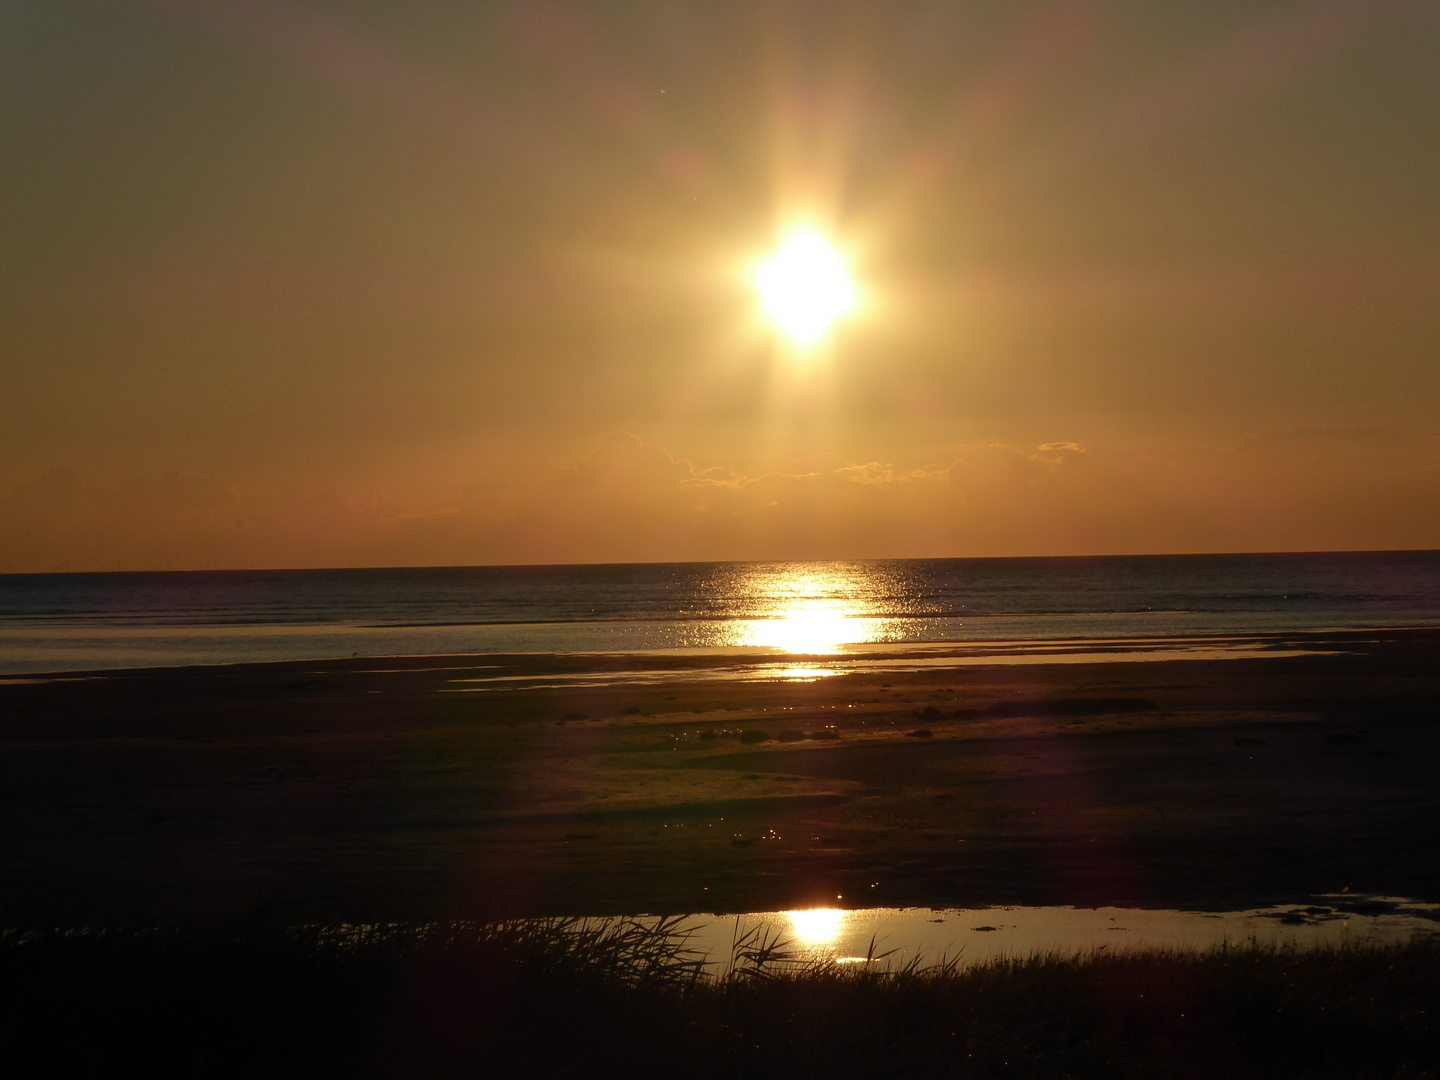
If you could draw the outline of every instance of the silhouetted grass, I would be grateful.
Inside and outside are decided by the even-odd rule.
[[[149,1077],[274,1076],[445,1077],[576,1076],[801,1077],[1433,1077],[1440,1066],[1440,949],[1430,942],[1382,949],[1307,951],[1235,948],[1207,952],[1035,958],[961,969],[957,963],[837,966],[804,962],[758,932],[739,937],[727,969],[703,978],[677,919],[656,925],[621,919],[264,931],[9,932],[0,941],[0,1051],[6,1076],[142,1075]]]

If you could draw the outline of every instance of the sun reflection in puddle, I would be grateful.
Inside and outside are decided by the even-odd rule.
[[[1420,939],[1440,941],[1440,905],[1404,898],[1361,895],[1325,895],[1271,908],[1216,912],[1161,909],[1047,907],[811,909],[694,917],[688,944],[712,963],[723,965],[732,953],[738,926],[755,927],[796,961],[899,966],[911,961],[934,963],[960,957],[966,967],[994,960],[1048,954],[1101,954],[1150,949],[1202,951],[1226,946],[1296,947],[1301,948],[1374,946]]]
[[[790,682],[809,682],[838,675],[843,672],[838,668],[813,664],[798,664],[782,666],[767,666],[757,669],[753,677],[760,679],[778,679]]]
[[[787,913],[793,935],[798,944],[813,949],[834,945],[839,938],[844,927],[846,912],[840,909],[827,909],[794,910]]]

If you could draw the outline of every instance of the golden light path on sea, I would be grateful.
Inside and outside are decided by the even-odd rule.
[[[880,642],[888,639],[890,619],[876,617],[876,608],[859,600],[852,575],[816,567],[802,572],[792,573],[777,581],[767,581],[764,592],[768,597],[762,617],[737,621],[732,645],[772,648],[789,653],[805,655],[834,654],[847,645]]]

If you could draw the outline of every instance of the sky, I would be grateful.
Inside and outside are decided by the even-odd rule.
[[[0,572],[748,559],[822,559],[1440,547],[1440,0],[1129,2],[533,0],[0,0]],[[755,266],[800,224],[818,230],[844,258],[860,301],[814,349],[787,346],[755,293]]]

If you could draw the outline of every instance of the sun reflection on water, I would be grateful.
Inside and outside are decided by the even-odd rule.
[[[886,640],[886,619],[876,618],[874,608],[858,601],[862,583],[855,580],[856,574],[843,567],[815,567],[775,574],[772,568],[757,569],[754,580],[746,583],[757,597],[763,597],[757,617],[739,622],[736,644],[772,648],[794,654],[820,655],[836,653],[845,645]]]
[[[797,605],[772,618],[752,621],[747,627],[749,639],[746,644],[780,649],[790,653],[809,654],[835,653],[841,645],[866,639],[865,628],[849,613],[820,602]]]
[[[809,948],[816,948],[834,945],[839,938],[844,927],[846,912],[840,909],[823,909],[795,910],[787,913],[791,926],[791,930],[798,943]]]

